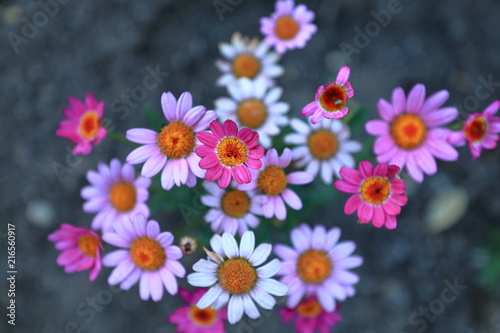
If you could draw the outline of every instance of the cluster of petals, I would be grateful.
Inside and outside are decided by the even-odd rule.
[[[338,304],[334,312],[328,312],[323,309],[315,296],[309,296],[298,304],[295,308],[289,308],[287,307],[280,309],[279,313],[281,316],[284,324],[294,320],[294,328],[297,333],[315,333],[313,332],[327,333],[331,332],[333,327],[336,327],[343,318],[341,314],[337,312],[339,308]]]

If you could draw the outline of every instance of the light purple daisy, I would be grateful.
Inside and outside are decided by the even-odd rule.
[[[349,109],[346,105],[348,99],[354,97],[354,90],[349,80],[350,70],[349,66],[344,66],[340,69],[335,82],[329,83],[326,87],[322,86],[318,87],[314,101],[308,104],[302,109],[301,114],[305,117],[311,116],[311,123],[314,124],[319,123],[323,118],[332,119],[332,118],[339,119],[344,117],[348,113]]]
[[[392,95],[392,104],[381,98],[377,105],[382,120],[371,120],[366,123],[365,128],[368,133],[377,137],[374,146],[374,152],[377,156],[377,161],[399,166],[402,170],[405,166],[409,174],[416,182],[422,182],[425,174],[432,175],[437,172],[436,158],[448,161],[458,160],[458,153],[447,140],[452,131],[446,128],[440,127],[448,124],[458,116],[458,110],[454,107],[440,108],[448,98],[449,94],[445,89],[437,92],[426,99],[426,90],[424,84],[416,84],[411,90],[406,98],[403,89],[399,87],[394,89]]]
[[[210,208],[205,217],[205,221],[211,224],[212,230],[216,233],[220,233],[227,232],[234,236],[238,232],[240,236],[250,227],[255,228],[260,224],[260,219],[254,215],[262,215],[262,199],[258,200],[255,197],[255,191],[243,191],[236,189],[234,181],[232,188],[227,190],[221,189],[216,183],[212,182],[204,181],[203,186],[210,194],[201,196],[201,202]]]
[[[306,6],[302,4],[295,6],[295,0],[278,0],[275,4],[275,12],[271,14],[271,17],[261,18],[260,23],[261,25],[260,30],[263,35],[266,36],[264,42],[268,45],[274,47],[278,53],[282,54],[289,50],[297,48],[304,48],[307,42],[318,29],[312,22],[315,16],[313,12],[308,10]]]
[[[116,232],[108,232],[103,234],[103,240],[108,243],[121,248],[106,255],[103,259],[104,266],[115,267],[108,279],[109,285],[115,285],[119,283],[122,290],[127,290],[140,280],[139,290],[141,299],[146,301],[150,298],[156,302],[162,299],[165,288],[172,296],[176,294],[178,290],[177,282],[175,277],[184,278],[185,270],[178,260],[182,257],[182,251],[178,246],[172,245],[174,238],[170,232],[160,232],[159,223],[153,220],[148,221],[139,213],[133,220],[128,219],[115,227]]]
[[[306,172],[297,171],[286,175],[284,169],[290,164],[292,157],[292,153],[289,148],[285,148],[282,155],[278,156],[277,150],[273,148],[267,151],[266,155],[262,160],[262,168],[258,170],[250,170],[252,178],[251,183],[238,186],[240,190],[244,191],[257,189],[257,193],[256,200],[262,200],[263,206],[262,206],[264,217],[269,218],[275,217],[280,220],[286,219],[287,213],[285,203],[293,209],[299,211],[302,207],[302,202],[298,195],[292,190],[286,187],[288,184],[301,185],[312,182],[314,176]]]
[[[109,167],[102,162],[98,164],[98,171],[90,170],[87,173],[87,178],[91,185],[84,187],[81,191],[81,195],[86,201],[83,206],[83,210],[88,213],[97,213],[92,222],[92,229],[97,230],[102,229],[103,232],[112,230],[115,225],[120,223],[127,218],[132,217],[139,213],[148,218],[150,213],[149,209],[145,202],[148,198],[149,194],[148,189],[151,183],[150,179],[142,177],[135,177],[135,172],[133,168],[130,164],[124,163],[122,166],[118,159],[113,159],[110,163]]]
[[[359,267],[363,262],[361,256],[351,255],[357,246],[351,241],[338,242],[341,232],[338,226],[327,231],[323,225],[316,225],[313,229],[304,223],[291,230],[291,240],[294,248],[280,244],[276,245],[274,249],[275,254],[283,260],[279,274],[283,277],[279,280],[289,287],[288,292],[287,307],[292,308],[298,305],[302,298],[315,295],[322,307],[328,312],[334,311],[336,307],[336,301],[342,301],[355,294],[354,286],[359,280],[358,275],[348,270]]]
[[[162,187],[166,190],[172,189],[173,185],[180,186],[185,183],[188,187],[194,187],[196,183],[196,177],[205,178],[205,171],[198,166],[200,159],[194,152],[197,142],[195,134],[206,129],[211,121],[216,119],[216,112],[208,110],[203,106],[192,106],[192,95],[188,92],[184,92],[177,101],[171,92],[162,94],[161,102],[164,115],[170,123],[164,126],[159,133],[149,129],[137,128],[128,130],[126,136],[128,140],[142,145],[131,152],[127,157],[127,162],[131,164],[139,164],[145,162],[141,172],[144,177],[151,178],[162,170],[161,179]]]

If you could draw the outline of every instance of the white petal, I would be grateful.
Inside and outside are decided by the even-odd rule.
[[[218,265],[215,263],[211,261],[205,259],[201,259],[193,265],[193,270],[197,272],[210,274],[211,273],[215,273],[217,269]]]
[[[269,310],[273,308],[276,303],[276,300],[264,290],[257,286],[253,288],[250,294],[254,301],[260,306],[265,309]]]
[[[200,298],[196,305],[198,308],[203,309],[208,307],[215,303],[216,301],[223,292],[223,289],[219,286],[221,285],[215,285],[215,286],[211,288],[204,294],[202,298]]]
[[[228,310],[228,319],[229,323],[233,324],[237,322],[242,318],[244,309],[243,306],[243,300],[241,296],[232,296],[230,300],[229,299]]]
[[[257,271],[259,278],[269,278],[275,275],[279,271],[281,266],[281,262],[277,259],[274,259],[265,265],[257,269]]]
[[[277,296],[284,296],[286,295],[288,291],[288,287],[284,284],[274,279],[261,279],[257,282],[257,286],[261,288],[268,293]]]
[[[239,257],[239,252],[237,243],[234,237],[229,233],[225,232],[222,236],[222,244],[224,251],[225,255],[229,258]]]
[[[245,313],[251,318],[254,319],[258,318],[260,315],[260,314],[257,308],[254,303],[254,302],[248,294],[244,294],[246,295],[243,295],[243,305]]]
[[[211,286],[218,281],[215,275],[216,274],[196,273],[192,273],[187,276],[188,283],[194,286],[201,287],[207,287]]]
[[[254,251],[255,245],[255,237],[253,232],[251,231],[246,231],[243,235],[240,241],[240,245],[239,256],[247,259],[251,259],[250,258]]]
[[[252,255],[249,260],[252,264],[254,266],[258,266],[265,262],[270,254],[273,247],[269,244],[263,243],[265,244],[261,244],[257,247]]]

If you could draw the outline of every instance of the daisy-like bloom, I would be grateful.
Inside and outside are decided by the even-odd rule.
[[[338,304],[334,312],[326,312],[319,303],[316,297],[311,296],[300,302],[294,309],[285,307],[278,312],[282,317],[283,322],[287,323],[294,320],[294,327],[296,332],[301,333],[312,333],[316,332],[325,333],[331,332],[331,329],[336,326],[344,318],[337,312],[338,308]]]
[[[405,193],[406,189],[405,183],[400,178],[394,178],[400,170],[399,166],[381,163],[374,168],[370,162],[366,161],[361,161],[358,165],[358,170],[346,167],[341,168],[340,173],[342,179],[335,181],[334,186],[340,191],[353,194],[347,201],[344,208],[345,214],[349,215],[357,211],[357,215],[360,222],[365,223],[372,221],[373,226],[379,228],[385,225],[389,229],[395,229],[397,225],[396,217],[401,211],[401,206],[406,205],[408,199]]]
[[[335,82],[330,82],[326,87],[322,86],[318,87],[314,101],[308,104],[302,109],[301,114],[305,117],[311,116],[311,123],[314,124],[319,123],[321,119],[325,118],[330,119],[339,119],[344,117],[348,113],[349,109],[346,105],[348,99],[354,97],[354,90],[351,85],[350,81],[348,81],[350,73],[350,69],[348,66],[344,66],[340,69]]]
[[[71,108],[63,109],[63,115],[68,118],[60,122],[60,126],[56,131],[56,136],[65,137],[78,144],[72,150],[72,154],[80,154],[87,155],[92,151],[93,145],[98,144],[107,134],[106,129],[103,127],[102,120],[104,109],[104,102],[97,102],[92,93],[88,93],[84,102],[72,97],[68,99]]]
[[[121,289],[127,290],[140,280],[139,290],[141,299],[146,301],[150,298],[156,302],[162,299],[165,288],[171,295],[177,294],[178,286],[175,277],[184,278],[185,270],[178,260],[183,256],[181,250],[178,246],[172,245],[174,238],[170,232],[160,232],[159,223],[153,220],[147,221],[143,215],[137,214],[133,220],[127,219],[121,223],[115,225],[115,232],[108,232],[103,234],[103,240],[108,243],[121,248],[106,255],[103,259],[103,264],[108,267],[116,266],[107,281],[111,286],[120,283]]]
[[[288,184],[297,185],[302,185],[312,182],[314,176],[306,172],[299,171],[286,174],[284,170],[290,163],[292,158],[292,153],[289,148],[285,148],[282,155],[278,156],[277,150],[273,148],[268,151],[262,161],[264,166],[259,170],[252,170],[252,181],[248,184],[239,186],[239,189],[245,191],[257,189],[258,193],[255,199],[262,202],[263,215],[267,218],[271,218],[275,215],[278,220],[285,220],[287,213],[285,203],[293,209],[299,211],[302,207],[302,202],[298,195],[292,190],[286,187]]]
[[[382,120],[371,120],[366,123],[365,128],[368,133],[377,137],[374,146],[374,152],[377,156],[377,161],[399,166],[402,170],[405,167],[411,177],[417,182],[422,182],[425,174],[432,175],[437,172],[436,158],[452,162],[458,158],[458,153],[447,140],[452,131],[441,126],[448,124],[458,116],[458,110],[454,107],[440,108],[448,98],[449,94],[446,90],[439,91],[425,99],[426,90],[424,84],[416,84],[411,90],[406,98],[403,89],[399,87],[393,90],[392,97],[392,104],[381,98],[377,105]]]
[[[296,307],[304,296],[315,296],[323,309],[327,312],[331,312],[335,310],[337,300],[342,301],[356,293],[353,285],[359,281],[359,276],[348,270],[362,265],[363,259],[359,256],[351,255],[357,246],[351,241],[338,242],[341,232],[338,226],[327,231],[323,225],[317,225],[313,229],[304,223],[291,230],[291,240],[294,248],[280,244],[276,245],[274,249],[275,254],[282,259],[282,265],[278,274],[283,276],[280,281],[289,287],[288,292],[287,307],[292,308]]]
[[[195,253],[198,248],[198,244],[195,238],[194,238],[190,236],[182,236],[179,242],[179,246],[181,249],[184,255],[191,255]]]
[[[274,86],[274,78],[281,76],[284,71],[282,67],[277,64],[280,58],[278,54],[269,50],[269,46],[255,38],[253,39],[243,38],[240,33],[234,33],[231,39],[231,43],[220,43],[219,48],[220,52],[227,60],[217,60],[216,65],[223,75],[215,82],[219,86],[226,86],[240,78],[247,78],[252,80],[261,78],[265,80],[267,86]]]
[[[471,152],[473,159],[479,158],[482,150],[482,148],[489,149],[494,149],[496,146],[499,139],[498,133],[500,133],[500,117],[496,117],[494,116],[498,111],[500,107],[500,99],[491,104],[481,113],[476,113],[469,115],[464,123],[461,131],[455,131],[448,137],[448,141],[455,146],[463,146],[467,143]]]
[[[228,318],[230,323],[234,324],[242,318],[244,312],[252,319],[258,318],[260,314],[254,302],[264,309],[272,309],[276,303],[275,299],[270,295],[281,296],[286,295],[288,288],[281,283],[271,278],[279,271],[281,264],[278,259],[274,259],[265,265],[257,268],[266,261],[272,249],[271,244],[261,244],[255,249],[255,237],[253,231],[247,231],[242,236],[239,247],[234,237],[228,233],[213,236],[210,242],[213,252],[206,250],[209,259],[200,259],[193,267],[195,273],[189,274],[187,278],[191,285],[201,287],[211,287],[207,293],[199,300],[196,306],[202,309],[210,306],[214,309],[221,309],[228,301]]]
[[[243,78],[227,86],[231,98],[225,97],[220,98],[215,101],[215,109],[221,120],[231,119],[239,126],[247,127],[258,132],[260,142],[264,148],[268,148],[272,145],[271,137],[280,133],[280,126],[284,126],[288,124],[288,119],[286,115],[290,108],[289,104],[279,101],[283,91],[280,87],[274,87],[268,90],[265,79],[260,78],[253,81]]]
[[[239,185],[251,182],[251,175],[248,168],[255,169],[259,169],[262,165],[261,159],[264,155],[264,147],[257,145],[259,138],[259,134],[251,129],[245,128],[239,129],[235,122],[231,120],[226,120],[223,125],[217,121],[211,121],[210,126],[211,132],[199,132],[196,136],[202,144],[195,149],[196,154],[202,158],[199,163],[200,168],[207,170],[205,178],[209,181],[213,181],[218,180],[218,184],[221,189],[227,188],[233,178]]]
[[[122,221],[139,213],[148,218],[150,213],[149,209],[145,202],[148,198],[149,194],[148,189],[151,183],[151,179],[140,177],[136,178],[134,169],[130,164],[124,163],[122,166],[118,159],[113,159],[110,164],[109,167],[103,163],[98,163],[98,171],[91,170],[87,172],[87,178],[91,185],[84,187],[81,191],[81,195],[86,201],[83,206],[83,210],[88,213],[97,213],[92,222],[92,228],[96,230],[111,231],[114,225],[121,223]]]
[[[260,219],[254,215],[262,215],[262,200],[255,200],[255,191],[242,191],[234,187],[227,190],[220,189],[215,183],[204,181],[203,186],[210,194],[201,196],[201,202],[210,208],[205,217],[206,222],[210,223],[212,230],[216,233],[220,233],[227,232],[234,236],[238,232],[240,236],[250,227],[255,228],[260,224]]]
[[[266,36],[264,41],[268,46],[273,46],[278,53],[282,54],[289,50],[297,48],[304,48],[307,42],[317,30],[316,25],[312,24],[315,16],[313,12],[308,10],[306,6],[302,4],[295,6],[294,0],[278,0],[275,4],[275,12],[271,14],[271,18],[261,18],[260,23],[261,25],[260,30],[263,35]]]
[[[127,162],[131,164],[137,164],[145,162],[141,172],[144,177],[151,178],[163,169],[161,176],[162,187],[166,190],[172,189],[173,185],[180,186],[185,183],[188,187],[194,187],[196,183],[196,177],[205,178],[205,171],[198,166],[200,159],[194,152],[196,144],[196,133],[205,130],[210,122],[216,118],[216,112],[208,110],[203,106],[192,106],[192,95],[188,92],[184,92],[177,101],[171,92],[161,94],[161,103],[164,115],[169,122],[167,125],[163,126],[159,133],[149,129],[137,128],[128,130],[126,136],[128,140],[144,145],[132,151],[127,157]]]
[[[61,228],[48,236],[48,240],[55,243],[55,249],[62,251],[57,260],[57,264],[64,267],[66,273],[70,273],[90,269],[89,281],[94,281],[101,270],[101,251],[103,250],[101,239],[96,233],[90,230],[73,226],[69,224],[63,223]]]
[[[194,292],[190,293],[187,289],[179,288],[179,296],[189,305],[180,308],[173,312],[168,318],[171,323],[178,325],[176,329],[177,333],[224,333],[224,320],[227,320],[227,311],[224,309],[214,310],[212,307],[208,307],[201,309],[196,306],[197,303],[206,292],[206,289],[202,288],[197,288]]]
[[[356,141],[350,141],[350,131],[348,126],[344,124],[339,120],[324,119],[317,124],[308,125],[298,119],[291,120],[291,127],[297,132],[288,134],[284,138],[284,142],[288,144],[293,144],[298,145],[292,151],[293,160],[297,160],[296,167],[302,167],[307,166],[305,171],[316,177],[321,168],[321,178],[327,184],[331,184],[333,176],[340,177],[339,173],[341,166],[353,167],[355,162],[351,154],[360,151],[362,147],[360,143]]]

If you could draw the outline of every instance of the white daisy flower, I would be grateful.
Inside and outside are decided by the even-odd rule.
[[[268,88],[265,78],[262,77],[252,81],[246,78],[240,79],[228,85],[227,88],[231,98],[227,97],[218,98],[215,102],[216,112],[221,120],[231,119],[237,123],[239,127],[247,127],[258,132],[260,144],[266,148],[270,148],[272,143],[271,137],[280,133],[280,126],[285,126],[289,123],[286,115],[290,108],[289,104],[279,101],[283,92],[282,88],[278,87]]]
[[[269,47],[264,42],[260,42],[257,38],[251,39],[242,37],[240,33],[234,33],[231,39],[231,43],[220,43],[219,48],[220,52],[227,60],[216,60],[216,65],[223,75],[217,80],[216,84],[220,86],[225,86],[240,78],[245,77],[252,80],[261,77],[266,79],[268,86],[274,86],[274,78],[282,75],[284,71],[282,67],[276,64],[281,57],[275,52],[269,51]]]
[[[228,301],[228,319],[231,324],[238,322],[245,312],[252,320],[261,316],[254,302],[264,309],[272,309],[277,301],[270,295],[281,296],[286,295],[288,288],[283,284],[272,278],[280,269],[281,265],[279,259],[274,259],[265,265],[258,268],[255,268],[266,261],[272,249],[271,244],[261,244],[255,249],[255,237],[253,231],[247,231],[242,236],[239,247],[234,237],[228,233],[221,235],[214,235],[210,241],[213,252],[206,250],[209,260],[201,259],[192,267],[197,272],[188,275],[187,279],[191,285],[201,287],[211,287],[207,293],[199,300],[196,306],[201,309],[211,306],[215,310],[222,308]]]
[[[288,134],[284,138],[284,143],[297,145],[292,151],[293,160],[296,160],[297,167],[303,167],[307,165],[306,172],[316,176],[321,168],[321,178],[327,184],[331,184],[335,173],[337,178],[340,178],[339,172],[341,167],[345,166],[351,168],[355,166],[355,161],[351,154],[358,152],[363,148],[358,141],[350,141],[350,131],[348,126],[336,119],[324,119],[316,124],[308,124],[298,119],[292,119],[290,125],[297,132]]]

